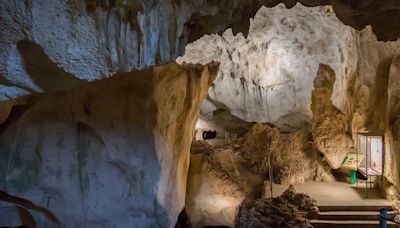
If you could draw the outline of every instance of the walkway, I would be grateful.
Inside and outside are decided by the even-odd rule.
[[[332,206],[338,205],[339,206],[344,206],[357,205],[361,206],[372,205],[379,206],[390,205],[390,202],[382,197],[382,196],[377,189],[368,189],[368,198],[365,197],[365,185],[359,183],[358,188],[354,185],[343,182],[321,182],[309,181],[303,184],[298,184],[294,185],[297,192],[306,193],[317,201],[318,206],[323,206],[327,205]],[[278,196],[287,189],[289,185],[283,185],[273,184],[273,195]],[[270,195],[269,188],[266,184],[266,189],[265,196],[269,197]]]

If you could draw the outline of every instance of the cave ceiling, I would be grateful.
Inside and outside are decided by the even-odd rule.
[[[203,1],[195,0],[170,0],[166,1],[156,0],[149,1],[145,0],[118,1],[112,0],[88,0],[84,1],[72,0],[46,0],[16,1],[0,0],[0,100],[6,100],[23,95],[58,90],[70,89],[85,82],[109,77],[119,72],[127,72],[144,69],[172,61],[184,53],[185,45],[207,34],[217,33],[221,34],[231,27],[234,35],[240,32],[247,36],[250,20],[262,6],[273,7],[283,2],[288,9],[299,3],[309,7],[331,5],[339,21],[360,31],[369,25],[379,41],[395,41],[400,35],[400,2],[393,0],[378,1],[372,0],[210,0]]]

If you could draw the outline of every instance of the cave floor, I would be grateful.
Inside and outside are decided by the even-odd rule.
[[[368,188],[368,198],[366,198],[365,190],[366,192],[365,184],[358,184],[358,187],[345,182],[321,182],[309,181],[302,184],[298,184],[294,185],[297,192],[306,193],[317,201],[318,206],[324,206],[328,205],[337,206],[367,206],[371,205],[378,206],[383,206],[390,205],[390,202],[384,198],[378,189]],[[277,196],[284,192],[290,185],[285,185],[273,184],[273,197]],[[265,191],[265,196],[270,196],[270,192],[268,187]]]

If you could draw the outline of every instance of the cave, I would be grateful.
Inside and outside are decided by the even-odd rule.
[[[400,2],[395,0],[52,0],[0,0],[0,227],[161,227],[192,228],[215,227],[397,227],[400,221],[400,84]]]

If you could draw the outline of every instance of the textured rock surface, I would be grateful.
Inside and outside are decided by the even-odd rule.
[[[262,3],[270,7],[282,2],[288,7],[293,7],[298,2],[308,6],[326,5],[331,4],[337,16],[344,24],[349,25],[361,31],[366,25],[371,25],[375,34],[379,39],[385,41],[398,39],[400,34],[400,25],[398,22],[400,19],[399,9],[400,3],[396,0],[377,1],[373,0],[351,0],[353,1],[345,0],[263,0]]]
[[[372,28],[379,40],[388,41],[393,41],[398,39],[400,35],[400,26],[399,22],[400,18],[399,10],[400,4],[397,0],[377,1],[371,0],[357,0],[353,1],[341,0],[331,0],[331,4],[332,4],[336,14],[342,22],[359,30],[363,29],[367,25],[371,25]]]
[[[264,8],[259,11],[250,25],[249,37],[245,38],[240,34],[234,36],[229,29],[221,36],[216,35],[206,36],[188,46],[185,56],[178,58],[178,62],[195,62],[205,63],[216,60],[221,62],[219,76],[209,91],[209,95],[202,105],[201,126],[219,127],[213,119],[216,112],[229,112],[245,121],[269,122],[286,131],[295,131],[299,129],[307,129],[309,125],[313,126],[313,132],[317,148],[325,155],[332,168],[338,168],[352,143],[347,134],[354,136],[360,131],[368,131],[382,134],[385,130],[388,82],[390,65],[394,55],[400,46],[400,41],[386,43],[378,42],[371,29],[367,28],[360,32],[345,27],[330,13],[329,8],[308,8],[298,5],[289,10],[278,4],[275,8]],[[335,77],[328,90],[322,89],[322,94],[313,96],[317,104],[311,105],[314,82],[320,62],[326,64],[334,70]]]
[[[283,227],[287,228],[296,227],[301,227],[305,228],[312,227],[307,218],[311,218],[316,215],[318,209],[316,206],[316,201],[305,194],[297,193],[292,185],[281,196],[273,198],[262,198],[254,202],[244,202],[241,206],[237,221],[237,227],[244,228],[251,228],[255,227],[259,228],[264,227]]]
[[[263,183],[268,177],[268,155],[271,154],[271,164],[273,168],[274,179],[275,183],[286,184],[302,183],[306,180],[330,181],[334,180],[329,167],[321,161],[309,140],[310,135],[305,132],[298,132],[287,134],[280,133],[278,129],[262,124],[255,124],[246,135],[230,144],[219,146],[212,146],[203,141],[197,141],[192,144],[191,153],[191,160],[188,178],[188,185],[185,208],[194,227],[215,226],[221,225],[234,226],[237,213],[241,202],[246,199],[254,199],[259,197],[263,188]]]
[[[173,227],[180,212],[184,206],[186,179],[189,163],[189,150],[200,104],[216,74],[218,67],[181,67],[174,63],[143,71],[119,75],[111,79],[95,82],[70,91],[31,96],[9,101],[15,102],[11,110],[3,107],[11,104],[1,102],[0,149],[0,185],[9,193],[29,200],[53,212],[64,227]],[[11,218],[0,217],[1,225],[10,226]],[[44,226],[47,222],[38,216],[39,226]],[[9,116],[5,121],[3,117],[8,112]]]
[[[233,147],[222,147],[220,148],[212,147],[199,141],[193,144],[190,166],[188,177],[186,203],[185,207],[192,223],[193,227],[216,226],[234,226],[236,214],[239,206],[242,201],[257,188],[262,190],[262,178],[249,172],[250,168],[239,152],[235,151]]]
[[[400,209],[400,177],[399,173],[400,169],[400,155],[399,157],[400,145],[399,135],[400,129],[400,80],[400,53],[399,48],[391,61],[388,82],[388,88],[387,113],[387,123],[385,133],[385,150],[386,154],[385,159],[385,177],[383,185],[386,193],[395,205],[398,210]]]
[[[81,80],[89,81],[110,76],[116,72],[129,71],[157,65],[174,60],[181,53],[186,43],[206,33],[213,33],[225,30],[228,26],[232,26],[243,21],[248,25],[248,18],[254,15],[252,3],[247,1],[223,1],[219,2],[190,0],[178,1],[174,0],[166,1],[131,0],[127,1],[91,0],[48,0],[16,1],[0,0],[0,33],[2,38],[0,42],[0,100],[8,99],[23,94],[75,87]]]
[[[248,32],[249,20],[262,5],[271,7],[283,1],[287,7],[293,7],[297,1],[293,0],[225,0],[215,1],[185,0],[133,0],[123,1],[101,0],[42,0],[18,1],[0,0],[0,33],[2,37],[0,44],[0,99],[3,100],[23,94],[68,88],[77,84],[81,80],[93,80],[111,76],[114,72],[127,71],[148,67],[174,60],[182,52],[185,45],[205,34],[221,33],[228,28],[233,28],[234,32]],[[400,23],[399,2],[395,0],[382,1],[366,0],[347,1],[341,0],[300,0],[299,2],[307,6],[312,6],[332,4],[336,14],[343,22],[361,30],[366,25],[371,24],[378,37],[385,40],[397,39],[400,33]],[[39,63],[32,63],[32,58],[39,60]],[[38,66],[42,73],[37,74]],[[38,51],[30,52],[33,48]],[[315,26],[321,26],[321,22]]]
[[[207,33],[215,33],[223,31],[228,27],[232,27],[236,30],[247,30],[249,19],[260,6],[252,1],[208,1],[188,0],[178,1],[174,0],[164,1],[131,0],[127,1],[95,0],[48,0],[16,1],[0,0],[0,32],[2,36],[0,43],[0,99],[4,100],[23,94],[75,87],[76,82],[82,80],[89,81],[110,76],[116,72],[127,71],[153,66],[173,60],[180,54],[187,43],[194,40]]]
[[[359,38],[358,65],[357,73],[349,79],[348,99],[349,109],[345,111],[350,122],[354,140],[357,132],[368,132],[384,135],[385,145],[385,153],[384,182],[382,185],[390,198],[400,200],[399,193],[400,188],[399,173],[399,145],[397,137],[398,127],[398,93],[399,75],[398,68],[399,62],[398,58],[400,45],[400,41],[392,42],[376,42],[376,38],[371,33],[371,29],[361,31]]]
[[[353,144],[350,136],[346,135],[349,131],[347,125],[347,120],[345,115],[337,108],[333,105],[331,99],[333,92],[333,86],[335,82],[335,73],[328,65],[320,64],[319,69],[314,81],[314,88],[312,96],[313,123],[312,130],[313,138],[317,149],[324,154],[325,158],[333,169],[338,169]]]
[[[201,108],[201,117],[196,125],[196,129],[215,129],[224,132],[233,132],[242,136],[247,132],[254,123],[247,122],[233,115],[229,111],[222,109],[215,109],[211,111],[207,112],[206,108]],[[209,101],[203,100],[202,107]]]
[[[359,36],[358,67],[357,73],[349,79],[350,83],[348,94],[349,109],[347,115],[351,117],[351,126],[353,132],[362,131],[367,131],[383,133],[385,126],[385,112],[388,100],[388,84],[391,64],[396,53],[400,47],[400,41],[392,42],[376,42],[376,38],[371,33],[370,29],[361,32]]]
[[[297,1],[307,6],[332,4],[334,12],[329,7],[307,8],[296,4],[297,0],[234,0],[210,1],[188,0],[155,1],[139,0],[122,1],[94,0],[54,0],[12,1],[0,0],[0,100],[30,93],[69,89],[90,81],[111,76],[116,72],[145,68],[170,61],[183,52],[183,46],[204,34],[225,32],[222,36],[207,36],[189,46],[189,55],[197,62],[221,61],[222,65],[218,80],[211,89],[207,101],[202,106],[203,119],[202,128],[219,127],[223,131],[244,132],[254,121],[269,122],[294,133],[282,134],[272,127],[267,130],[266,138],[279,144],[280,157],[274,157],[276,181],[284,183],[298,182],[311,177],[322,179],[330,177],[324,166],[312,165],[310,170],[302,170],[298,161],[308,164],[320,164],[315,152],[311,153],[314,161],[305,160],[302,152],[309,137],[307,131],[296,131],[312,125],[317,148],[324,153],[331,166],[337,168],[349,145],[345,132],[367,131],[385,134],[386,143],[385,178],[388,193],[396,199],[400,188],[399,161],[398,54],[399,42],[379,43],[372,32],[376,33],[379,39],[390,40],[399,37],[399,2],[395,0],[382,1],[368,0],[303,0]],[[183,97],[180,92],[204,85],[192,78],[188,85],[176,69],[165,74],[174,74],[174,80],[149,82],[128,78],[114,89],[113,80],[100,83],[105,89],[96,90],[91,84],[86,91],[73,91],[10,101],[0,105],[0,163],[3,185],[11,192],[30,199],[37,204],[51,208],[64,221],[92,226],[129,225],[131,221],[151,226],[160,223],[172,225],[183,204],[184,187],[188,158],[183,155],[188,149],[199,98]],[[196,199],[200,206],[208,209],[199,212],[199,217],[212,207],[212,203],[202,200],[211,195],[215,201],[221,200],[221,207],[214,207],[206,221],[215,224],[232,224],[238,199],[245,197],[247,191],[236,177],[247,174],[236,173],[235,167],[250,161],[258,173],[265,174],[265,148],[245,141],[242,147],[254,150],[254,155],[224,150],[212,156],[195,155],[207,161],[199,164],[202,177],[190,191],[203,196]],[[332,88],[316,87],[323,92],[314,98],[315,104],[311,106],[314,79],[321,61],[333,68],[337,78]],[[288,10],[282,5],[260,10],[248,29],[249,21],[262,4],[272,7],[283,1]],[[373,26],[359,33],[342,25],[340,20],[360,30],[369,23]],[[142,188],[129,184],[143,181]],[[290,154],[292,143],[297,146],[294,154]],[[248,37],[234,33],[250,31]],[[146,73],[152,80],[157,71]],[[162,151],[177,152],[168,157]],[[15,207],[8,215],[18,215]],[[96,202],[98,194],[106,200]],[[112,191],[102,185],[113,186]],[[75,162],[78,166],[66,167]],[[148,113],[169,113],[156,115]],[[227,209],[227,214],[219,215]]]
[[[255,124],[245,136],[235,142],[237,150],[240,151],[244,158],[250,165],[253,172],[266,177],[268,172],[268,159],[271,159],[271,166],[273,169],[274,179],[275,183],[284,184],[289,184],[302,183],[306,180],[330,181],[334,180],[329,168],[324,166],[320,160],[319,156],[313,147],[312,137],[310,133],[305,131],[300,131],[292,133],[282,133],[276,128],[271,127],[266,124]]]
[[[216,35],[205,36],[187,46],[185,55],[176,62],[200,63],[204,64],[213,61],[221,62],[219,76],[210,89],[207,101],[210,105],[201,107],[209,113],[213,108],[209,106],[214,104],[214,109],[226,109],[234,115],[248,122],[267,122],[272,123],[286,130],[298,129],[311,124],[312,114],[310,109],[312,84],[320,62],[328,64],[335,70],[337,77],[337,82],[334,89],[334,104],[343,109],[346,105],[346,92],[347,78],[355,72],[357,64],[357,55],[356,34],[352,29],[343,25],[328,8],[319,7],[315,8],[309,8],[297,5],[291,9],[286,9],[282,4],[272,8],[261,8],[251,22],[247,39],[241,34],[234,36],[231,30],[227,30],[222,36]]]

